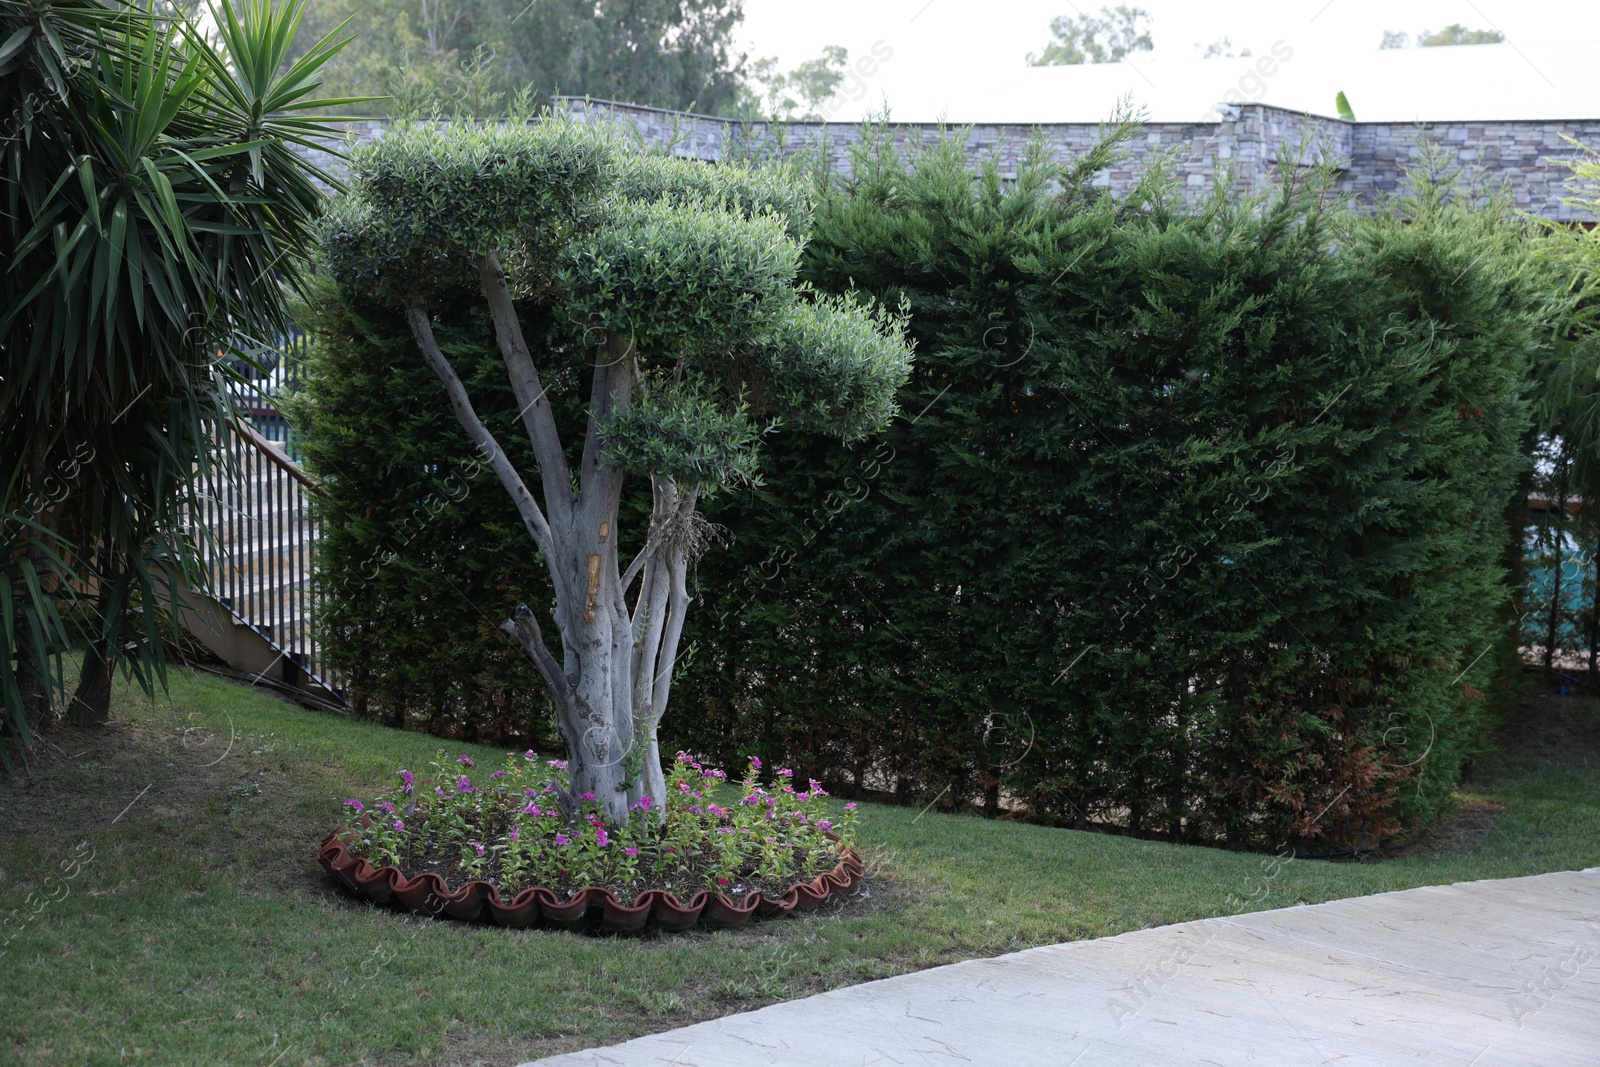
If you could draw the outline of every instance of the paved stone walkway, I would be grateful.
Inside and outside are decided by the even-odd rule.
[[[611,1046],[537,1061],[546,1067],[711,1067],[975,1064],[984,1067],[1151,1067],[1164,1064],[1255,1065],[1431,1065],[1449,1067],[1600,1067],[1600,873],[1596,870],[1426,888],[1178,925],[976,960],[842,989]]]

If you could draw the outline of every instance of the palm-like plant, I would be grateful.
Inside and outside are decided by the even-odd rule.
[[[117,0],[0,0],[0,312],[0,487],[5,509],[0,541],[0,633],[6,730],[25,744],[67,686],[63,657],[79,652],[84,670],[73,712],[81,720],[103,718],[114,668],[119,665],[148,690],[163,681],[159,585],[199,582],[195,539],[186,532],[199,472],[211,463],[208,442],[230,407],[219,351],[250,351],[283,335],[287,326],[286,287],[297,287],[303,250],[330,177],[293,152],[329,131],[313,110],[346,101],[314,99],[318,70],[344,43],[329,35],[292,63],[287,60],[305,0],[252,0],[214,10],[215,42],[181,18],[162,17]]]

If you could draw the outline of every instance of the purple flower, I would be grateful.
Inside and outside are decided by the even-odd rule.
[[[758,771],[762,767],[762,763],[759,757],[753,755],[749,757],[751,768]]]
[[[833,826],[832,822],[828,820],[820,820],[817,824],[819,829],[825,832],[831,830]]]
[[[481,857],[485,856],[486,852],[485,848],[482,843],[475,841],[469,841],[468,844],[474,848],[478,856]]]
[[[404,824],[402,820],[396,819],[393,823],[394,830],[398,833],[404,832]]]
[[[780,776],[792,778],[794,774],[793,770],[789,768],[779,768],[775,773]]]
[[[444,794],[443,788],[435,786],[435,793],[443,798]]]
[[[651,809],[652,799],[649,795],[642,795],[640,799],[633,806],[634,808],[647,811]]]
[[[685,782],[679,781],[678,786],[681,793],[687,794],[692,792],[691,787]]]
[[[815,778],[809,780],[809,788],[812,795],[817,797],[830,795]]]
[[[626,855],[633,856],[637,856],[639,849],[632,847],[624,847],[623,851]]]
[[[598,827],[595,831],[596,841],[599,847],[604,848],[608,846],[609,842],[606,830],[602,827]]]
[[[508,840],[514,843],[519,841],[520,827],[513,824],[508,836]]]
[[[402,769],[398,774],[403,783],[402,792],[406,795],[411,795],[413,791],[414,781],[414,776],[407,770]]]
[[[555,835],[555,843],[559,846],[564,846],[568,844],[570,839],[565,835],[559,833]]]
[[[548,765],[554,769],[564,771],[568,769],[567,761],[561,760],[552,760],[547,761]]]
[[[718,885],[727,886],[730,884],[730,880],[726,878],[720,878],[720,876],[717,880]]]
[[[351,808],[353,812],[358,814],[363,811],[363,805],[360,800],[352,798],[344,802],[344,806]]]
[[[456,787],[459,794],[466,794],[475,792],[469,777],[463,775],[457,778]]]
[[[722,816],[728,813],[726,811],[715,804],[708,804],[706,810],[715,815]]]
[[[457,762],[468,767],[474,766],[474,761],[469,757],[465,755],[458,757]]]
[[[503,770],[497,770],[491,774],[491,778],[496,779],[500,778],[504,776],[506,772]]]
[[[590,792],[584,792],[579,795],[581,800],[592,801],[596,799],[595,793]]]
[[[396,810],[394,805],[387,801],[380,801],[377,806],[387,814],[393,814]]]
[[[531,748],[524,753],[524,758],[529,761],[533,761],[537,758],[537,754]]]
[[[536,802],[530,801],[527,806],[523,809],[523,813],[531,815],[537,818],[542,816],[543,812],[538,806]]]
[[[731,828],[725,827],[717,827],[716,832],[720,834],[731,834],[735,831]]]
[[[857,803],[851,802],[844,805],[845,810],[849,811],[853,811],[857,809]]]

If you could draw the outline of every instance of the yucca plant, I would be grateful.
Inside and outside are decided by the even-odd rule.
[[[212,40],[190,22],[112,0],[0,0],[0,445],[1,538],[0,629],[6,733],[24,748],[69,687],[64,663],[79,656],[84,670],[70,712],[81,721],[103,720],[116,668],[150,690],[164,682],[159,587],[200,584],[196,538],[188,529],[200,473],[212,463],[210,441],[230,409],[222,356],[259,350],[287,330],[286,291],[298,285],[302,253],[331,177],[293,152],[332,132],[314,111],[346,101],[315,99],[319,70],[345,43],[329,34],[292,63],[288,59],[305,0],[249,0],[212,9]]]

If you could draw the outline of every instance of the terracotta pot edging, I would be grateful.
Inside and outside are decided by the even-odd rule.
[[[509,903],[502,900],[494,884],[476,879],[451,892],[441,875],[428,871],[410,877],[392,865],[377,868],[350,853],[347,838],[352,828],[345,826],[326,835],[318,849],[318,862],[338,883],[374,903],[393,905],[410,912],[467,921],[485,920],[516,929],[547,925],[577,931],[596,923],[603,930],[620,933],[638,932],[650,924],[669,932],[686,930],[701,922],[712,928],[740,927],[751,920],[810,910],[832,896],[850,891],[865,873],[856,851],[845,848],[836,867],[807,882],[794,884],[779,899],[754,893],[737,899],[721,892],[698,891],[685,903],[668,890],[644,890],[628,904],[600,887],[586,887],[563,901],[550,888],[532,887],[520,891]]]

